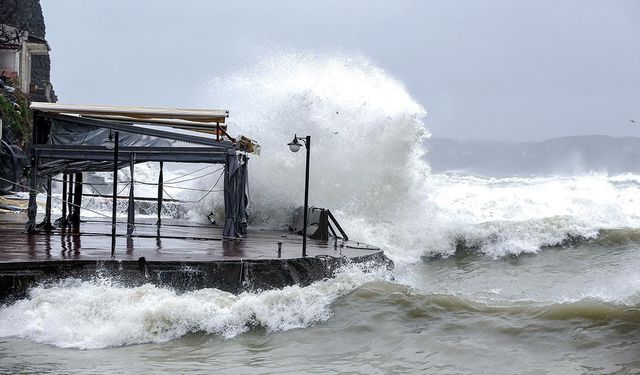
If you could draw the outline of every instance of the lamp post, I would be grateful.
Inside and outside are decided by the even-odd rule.
[[[298,137],[294,134],[293,140],[288,145],[291,151],[295,153],[299,151],[301,147],[300,140],[304,143],[306,150],[306,159],[305,182],[304,208],[303,219],[303,233],[302,256],[305,257],[307,256],[306,249],[307,235],[308,215],[308,201],[309,179],[309,170],[311,139],[311,137],[307,135],[306,137]]]
[[[108,138],[104,142],[105,148],[108,150],[113,150],[114,154],[113,181],[112,213],[112,220],[111,243],[111,258],[114,259],[115,257],[116,235],[116,221],[117,199],[117,180],[119,148],[119,132],[115,131],[115,137],[110,130]]]

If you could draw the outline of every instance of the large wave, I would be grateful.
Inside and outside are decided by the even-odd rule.
[[[230,338],[254,328],[262,328],[269,332],[302,328],[329,319],[332,314],[330,307],[333,302],[366,282],[389,279],[386,268],[375,265],[346,266],[332,279],[317,282],[307,287],[294,286],[260,292],[247,292],[237,295],[215,289],[204,289],[182,293],[148,284],[133,288],[117,284],[111,278],[86,281],[67,279],[54,285],[38,286],[30,289],[28,298],[13,303],[0,309],[0,337],[16,336],[61,347],[91,349],[154,342],[165,342],[191,333],[202,332]]]
[[[575,239],[594,239],[604,230],[640,227],[640,177],[635,175],[612,176],[597,174],[569,177],[495,178],[441,173],[430,174],[424,142],[429,133],[425,126],[426,111],[412,97],[404,85],[365,57],[336,54],[288,53],[271,53],[251,67],[227,76],[213,76],[207,82],[199,106],[229,108],[231,115],[228,123],[232,134],[243,134],[260,141],[263,155],[252,157],[250,164],[250,219],[253,226],[288,228],[294,209],[302,203],[305,161],[304,153],[292,154],[286,145],[295,134],[312,136],[310,205],[331,208],[352,238],[382,247],[399,265],[419,262],[423,256],[450,256],[463,249],[495,257],[537,252],[544,247],[562,244]],[[166,192],[182,201],[199,202],[191,205],[166,204],[166,208],[193,221],[204,221],[212,210],[221,218],[223,209],[221,192],[215,191],[201,199],[218,180],[219,174],[205,169],[188,177],[206,176],[178,184],[165,183]],[[136,167],[137,180],[153,184],[158,172],[156,164],[147,164]],[[174,164],[165,169],[165,181],[175,180],[199,167]],[[96,211],[109,215],[108,201],[88,198],[87,203]],[[153,197],[156,187],[142,183],[136,186],[136,194]],[[120,179],[128,181],[128,171],[122,169]],[[105,182],[110,183],[111,175],[104,174]],[[122,201],[121,216],[127,204]]]
[[[463,316],[473,315],[477,318],[498,316],[541,320],[545,325],[548,321],[581,319],[588,323],[626,322],[636,325],[640,320],[637,292],[624,296],[589,295],[558,300],[527,301],[495,300],[467,296],[463,293],[436,293],[417,290],[408,286],[388,282],[388,271],[379,267],[349,267],[342,270],[335,278],[318,282],[306,287],[293,286],[258,293],[248,292],[237,295],[214,289],[204,289],[180,294],[170,289],[160,288],[149,284],[134,288],[117,285],[110,279],[98,279],[91,281],[68,279],[52,286],[31,288],[28,298],[0,308],[0,337],[19,337],[64,348],[93,349],[136,344],[165,342],[193,333],[204,333],[218,335],[228,339],[251,330],[262,329],[269,333],[307,327],[327,321],[333,315],[332,306],[336,304],[351,314],[360,309],[372,314],[380,310],[399,315],[404,322],[444,319],[451,319],[452,315]],[[361,324],[368,318],[360,318],[351,323]]]
[[[411,302],[429,309],[472,310],[542,316],[548,319],[614,315],[637,321],[638,315],[625,309],[627,304],[588,295],[568,301],[546,301],[544,305],[510,305],[499,307],[454,293],[430,292],[407,274],[415,272],[424,256],[449,256],[464,248],[492,258],[533,252],[577,238],[594,239],[600,236],[603,241],[640,241],[638,232],[630,228],[640,228],[640,175],[609,176],[600,174],[569,177],[497,178],[430,173],[423,140],[430,135],[424,124],[426,112],[411,96],[405,86],[365,57],[287,53],[264,58],[253,67],[226,77],[212,77],[200,106],[230,109],[229,127],[232,134],[244,134],[261,142],[263,154],[250,159],[250,224],[280,228],[288,226],[293,210],[303,202],[304,154],[292,154],[286,145],[295,134],[312,136],[310,205],[331,208],[352,238],[382,247],[397,264],[397,279],[423,290]],[[193,332],[206,332],[231,337],[257,326],[272,332],[307,326],[330,318],[331,304],[355,290],[357,298],[372,293],[383,299],[415,294],[401,285],[383,282],[379,288],[400,288],[378,292],[362,285],[377,280],[390,280],[385,272],[347,268],[331,280],[322,281],[303,288],[295,286],[273,291],[235,295],[211,289],[182,293],[147,285],[133,289],[115,285],[111,280],[87,282],[66,280],[57,285],[33,288],[28,298],[0,309],[0,335],[17,336],[65,347],[92,348],[165,341]],[[211,211],[222,211],[222,197],[216,191],[202,199],[220,175],[208,170],[191,174],[205,177],[166,187],[174,198],[200,202],[183,211],[187,220],[204,220]],[[158,170],[154,164],[136,166],[137,180],[154,183]],[[200,167],[168,166],[164,178],[169,181]],[[108,203],[97,199],[87,199],[95,215],[109,214]],[[140,184],[135,195],[154,196],[155,186]],[[632,305],[637,303],[637,282],[631,287]],[[128,180],[127,171],[120,172],[120,180]],[[105,173],[104,180],[109,184],[111,176]]]
[[[426,113],[401,83],[364,57],[286,53],[267,56],[252,68],[227,77],[214,77],[208,84],[205,106],[222,106],[231,110],[230,128],[260,141],[263,146],[263,155],[253,158],[251,166],[251,213],[254,225],[284,226],[290,219],[292,210],[302,202],[304,155],[291,153],[285,145],[294,135],[312,135],[310,204],[333,209],[352,237],[383,247],[397,263],[415,263],[425,255],[453,255],[459,247],[471,248],[493,257],[535,252],[546,246],[558,245],[571,238],[595,238],[601,229],[637,227],[639,223],[640,192],[637,176],[588,175],[568,178],[553,177],[497,179],[447,174],[430,175],[423,140],[430,135],[424,124]],[[202,187],[210,186],[211,181],[204,180]]]
[[[492,178],[438,174],[429,177],[431,190],[428,199],[437,209],[438,221],[445,224],[449,243],[424,250],[426,255],[451,255],[461,247],[472,249],[493,257],[537,252],[544,247],[560,245],[575,239],[595,239],[604,233],[606,239],[614,241],[621,236],[633,240],[633,232],[623,230],[640,227],[640,176],[634,175],[612,176],[601,174],[568,177]]]

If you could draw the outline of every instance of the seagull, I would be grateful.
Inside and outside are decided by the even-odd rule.
[[[636,124],[638,123],[634,120],[630,120],[631,123]]]

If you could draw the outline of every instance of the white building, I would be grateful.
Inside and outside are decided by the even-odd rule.
[[[50,49],[46,41],[42,38],[32,36],[26,31],[20,32],[15,28],[11,26],[0,24],[0,31],[4,35],[16,35],[16,37],[5,41],[0,40],[0,76],[18,83],[18,89],[26,95],[37,94],[45,97],[46,101],[50,101],[51,84],[47,84],[47,87],[32,87],[31,82],[32,66],[31,68],[32,56],[39,55],[48,55]]]

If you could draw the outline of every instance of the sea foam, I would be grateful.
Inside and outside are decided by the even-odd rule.
[[[246,292],[236,295],[215,289],[203,289],[180,294],[173,290],[154,286],[149,284],[133,288],[115,284],[112,279],[98,279],[91,281],[68,279],[54,285],[33,287],[27,298],[0,309],[0,337],[15,336],[67,348],[91,349],[154,342],[165,342],[191,333],[202,332],[230,338],[254,328],[262,328],[269,332],[301,328],[328,320],[332,316],[331,303],[368,281],[389,279],[388,270],[372,265],[344,267],[333,279],[318,282],[306,287],[292,286],[281,289],[258,292]]]

